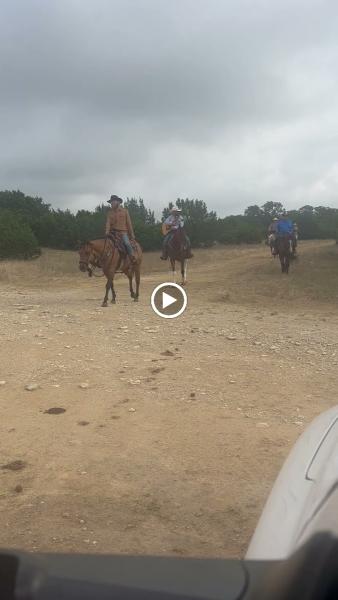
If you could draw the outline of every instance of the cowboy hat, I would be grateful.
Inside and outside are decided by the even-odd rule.
[[[170,212],[172,213],[176,212],[181,213],[182,211],[182,210],[176,207],[173,207]]]
[[[110,199],[106,202],[111,203],[114,201],[118,201],[119,203],[123,203],[123,200],[119,197],[116,195],[111,195]]]

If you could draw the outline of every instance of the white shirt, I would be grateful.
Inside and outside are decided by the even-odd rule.
[[[184,219],[182,215],[174,216],[175,215],[171,215],[166,219],[165,219],[164,223],[172,226],[172,229],[179,229],[180,227],[184,227]]]

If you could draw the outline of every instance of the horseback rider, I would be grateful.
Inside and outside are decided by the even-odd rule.
[[[291,239],[292,243],[292,250],[295,255],[297,251],[298,239],[299,231],[297,222],[293,222],[292,227],[293,227]]]
[[[164,225],[166,225],[169,229],[168,233],[164,236],[163,244],[161,260],[167,260],[168,256],[168,247],[174,235],[176,230],[182,229],[185,239],[186,258],[192,258],[191,247],[190,240],[185,231],[185,222],[182,213],[181,209],[174,207],[171,210],[171,214],[164,221]]]
[[[272,250],[272,254],[276,254],[277,252],[276,248],[277,230],[278,221],[279,221],[278,217],[274,217],[268,228],[268,238],[271,249]]]
[[[116,195],[112,195],[108,201],[111,206],[111,210],[108,211],[105,232],[107,236],[115,232],[120,235],[127,252],[132,263],[136,263],[136,259],[133,248],[130,241],[135,239],[134,231],[129,213],[127,209],[122,207],[123,200]]]
[[[280,219],[278,220],[277,225],[277,240],[282,237],[286,237],[290,240],[290,244],[291,244],[294,231],[293,224],[289,217],[288,212],[284,211]]]

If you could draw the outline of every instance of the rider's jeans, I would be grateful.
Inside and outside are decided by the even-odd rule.
[[[133,255],[133,249],[130,242],[129,237],[127,233],[123,233],[122,236],[123,241],[129,255]]]

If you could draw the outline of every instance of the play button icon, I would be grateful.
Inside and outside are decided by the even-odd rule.
[[[187,305],[187,296],[185,291],[180,285],[173,283],[167,282],[159,285],[153,290],[151,298],[151,305],[154,311],[158,316],[168,319],[177,317],[183,313]]]
[[[177,302],[177,299],[174,297],[170,295],[165,292],[162,292],[162,309],[165,309],[173,304]]]

